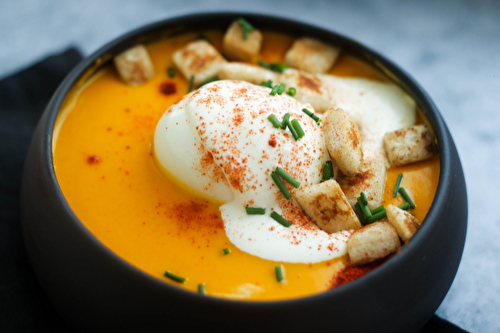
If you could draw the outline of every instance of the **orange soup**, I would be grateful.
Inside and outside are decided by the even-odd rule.
[[[226,235],[217,203],[200,198],[161,172],[154,159],[152,145],[157,122],[167,109],[187,93],[189,82],[176,70],[173,79],[167,73],[167,68],[172,67],[172,53],[198,37],[193,33],[149,43],[147,47],[156,72],[155,76],[145,84],[132,88],[122,82],[111,64],[95,73],[69,95],[60,111],[55,127],[53,150],[55,170],[59,184],[68,203],[80,220],[99,240],[120,257],[153,276],[195,292],[202,282],[208,295],[244,299],[274,300],[310,295],[330,289],[333,276],[347,264],[346,256],[314,264],[278,262],[263,259],[241,251],[231,243]],[[404,173],[402,184],[417,205],[412,214],[422,222],[430,207],[437,187],[439,174],[439,159],[437,155],[430,160],[388,169],[383,204],[403,204],[403,198],[391,196],[398,174]],[[329,74],[346,77],[362,77],[380,81],[389,81],[382,73],[349,54],[342,54]],[[283,62],[285,53],[293,41],[292,37],[265,31],[260,57],[266,62]],[[218,50],[222,49],[222,32],[206,32],[205,35]],[[167,270],[187,278],[186,283],[180,284],[163,277]],[[278,283],[275,274],[275,265],[283,265],[286,271],[286,283]],[[162,85],[168,82],[175,83],[176,94],[166,95],[162,92]],[[227,248],[232,252],[225,256],[221,251]]]

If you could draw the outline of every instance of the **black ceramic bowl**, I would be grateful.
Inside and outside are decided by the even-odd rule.
[[[332,32],[292,20],[256,14],[240,13],[210,13],[173,18],[143,27],[112,41],[84,60],[70,73],[53,96],[38,125],[31,144],[25,165],[22,189],[22,220],[26,247],[34,269],[43,288],[56,308],[66,320],[82,331],[122,332],[168,331],[177,328],[183,331],[216,329],[220,331],[303,332],[321,331],[351,332],[371,331],[396,332],[417,332],[434,313],[447,293],[458,268],[464,245],[467,221],[467,201],[463,171],[454,143],[442,118],[430,98],[411,77],[383,56],[352,40]],[[232,20],[243,15],[259,29],[280,31],[299,36],[304,35],[313,36],[340,46],[347,52],[356,55],[386,72],[412,96],[426,114],[436,133],[440,149],[441,166],[439,184],[431,209],[417,234],[394,256],[378,269],[353,282],[330,291],[312,296],[282,301],[237,301],[211,297],[204,297],[162,281],[138,269],[117,256],[92,235],[75,215],[62,194],[54,172],[51,146],[54,123],[63,100],[71,87],[108,62],[113,55],[138,42],[143,42],[182,33],[210,28],[226,29]]]

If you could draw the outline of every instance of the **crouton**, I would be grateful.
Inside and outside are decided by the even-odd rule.
[[[330,69],[338,57],[340,49],[323,43],[317,40],[310,38],[301,38],[295,40],[292,46],[285,55],[285,62],[288,66],[302,70],[311,73],[325,73]]]
[[[391,204],[386,207],[386,211],[389,222],[394,227],[402,241],[406,242],[413,236],[420,226],[420,222],[411,214]]]
[[[259,53],[261,46],[263,37],[261,32],[255,29],[251,32],[246,32],[246,40],[243,36],[243,27],[235,20],[228,29],[223,39],[223,52],[230,60],[237,61],[251,62]]]
[[[296,93],[295,98],[302,103],[310,103],[318,113],[324,113],[329,108],[334,105],[335,94],[328,90],[323,81],[316,75],[294,69],[288,69],[278,77],[278,83],[285,83],[287,87],[292,87],[296,88]]]
[[[114,57],[114,64],[122,80],[127,84],[131,86],[138,86],[146,82],[155,75],[155,71],[147,50],[144,45],[140,44],[125,51]]]
[[[338,183],[335,180],[331,179],[325,182],[298,189],[293,196],[305,212],[321,229],[329,233],[332,233],[344,230],[359,229],[361,225],[357,217],[347,201]]]
[[[343,174],[350,176],[360,173],[363,165],[363,155],[360,135],[357,127],[347,114],[341,108],[330,108],[325,114],[323,129],[324,129],[326,146],[330,155]]]
[[[234,62],[224,64],[219,72],[219,78],[223,80],[227,79],[232,80],[246,81],[247,82],[258,85],[265,81],[272,80],[273,84],[277,84],[277,74],[269,70],[256,66],[242,63]]]
[[[433,156],[437,151],[437,147],[434,136],[430,130],[426,125],[417,125],[392,132],[386,133],[384,137],[384,145],[388,160],[392,166],[399,166],[427,159]]]
[[[399,237],[394,227],[390,224],[386,222],[375,222],[356,231],[352,234],[347,243],[347,250],[350,260],[350,265],[358,265],[368,263],[385,257],[388,255],[397,251],[401,245]]]
[[[371,210],[378,207],[382,204],[383,195],[385,184],[386,169],[384,160],[380,159],[372,159],[368,160],[365,160],[360,173],[352,176],[348,176],[343,174],[339,174],[337,179],[349,203],[354,207],[361,192],[364,192],[368,200],[368,208]]]
[[[197,85],[217,75],[222,66],[227,62],[217,50],[208,42],[204,40],[199,40],[190,43],[185,47],[177,51],[173,54],[173,63],[177,66],[184,76],[188,81],[194,74],[194,84]]]

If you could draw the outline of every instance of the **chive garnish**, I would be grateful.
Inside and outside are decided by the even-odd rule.
[[[360,220],[361,224],[364,225],[366,224],[366,220],[364,216],[360,206],[359,203],[356,203],[354,207],[359,220]]]
[[[292,177],[283,169],[279,167],[275,170],[276,175],[277,173],[278,175],[289,183],[296,188],[299,188],[300,186],[300,182],[299,182]]]
[[[286,85],[285,83],[281,83],[279,86],[278,91],[277,89],[277,94],[280,95],[282,95],[283,91],[284,92]]]
[[[304,108],[301,110],[305,113],[315,121],[319,125],[321,121],[321,119],[313,113],[307,109],[305,108]]]
[[[170,78],[174,78],[175,77],[175,73],[173,68],[171,67],[170,66],[167,70],[167,74]]]
[[[406,202],[399,206],[400,209],[404,210],[408,210],[410,207],[410,205]]]
[[[275,114],[272,114],[267,117],[267,119],[272,123],[275,128],[281,128],[281,124],[282,125],[279,121],[274,115]]]
[[[198,87],[199,88],[209,83],[214,82],[219,80],[221,79],[217,76],[215,76],[213,77],[208,79],[201,83]]]
[[[243,35],[243,39],[246,40],[247,40],[247,33],[249,32],[253,32],[254,30],[254,28],[249,22],[242,18],[239,18],[237,21],[240,25],[242,27]]]
[[[406,191],[403,187],[399,187],[399,191],[403,197],[406,202],[409,203],[410,209],[414,209],[416,207],[412,200]]]
[[[367,220],[367,224],[370,224],[377,221],[382,219],[386,217],[386,210],[384,209],[383,211],[379,212],[378,213],[373,215],[369,218]]]
[[[283,266],[281,265],[276,265],[275,268],[276,278],[278,282],[282,283],[284,280],[285,271]]]
[[[382,205],[372,210],[371,211],[372,215],[374,215],[384,210],[385,210],[385,209],[384,205]]]
[[[323,167],[323,173],[322,182],[325,181],[326,181],[334,177],[333,163],[330,161],[326,161]]]
[[[292,134],[294,138],[296,141],[300,139],[300,138],[297,132],[289,120],[287,122],[287,126]]]
[[[399,174],[397,179],[393,193],[393,197],[396,197],[399,189],[400,185],[403,175],[401,174]]]
[[[270,214],[271,219],[272,218],[279,223],[285,227],[287,227],[287,228],[291,226],[291,223],[290,223],[280,215],[274,211]]]
[[[270,93],[270,96],[275,96],[277,94],[280,87],[280,85],[275,85],[272,89]]]
[[[365,196],[364,192],[361,192],[360,196],[362,201],[365,206],[368,205],[368,201],[366,195]]]
[[[361,208],[361,209],[368,220],[372,215],[372,214],[368,208],[364,203],[361,197],[358,197],[357,200]]]
[[[298,135],[299,139],[303,137],[304,137],[305,134],[300,124],[297,119],[293,119],[291,122],[291,123],[293,127],[296,131]]]
[[[198,285],[198,293],[204,295],[206,294],[205,289],[204,283],[202,283]]]
[[[287,200],[291,198],[291,195],[280,178],[275,172],[271,172],[271,177],[284,196]]]
[[[260,66],[272,71],[279,73],[283,73],[284,71],[284,70],[288,69],[288,66],[283,64],[277,63],[267,63],[261,60],[257,62]]]
[[[268,81],[263,81],[260,85],[260,86],[267,87],[272,89],[273,87],[272,80],[266,80]]]
[[[193,91],[194,85],[194,80],[195,76],[193,75],[191,75],[189,83],[188,92],[188,93]]]
[[[223,255],[227,255],[231,253],[231,250],[228,248],[226,248],[221,251]]]
[[[286,93],[288,95],[292,97],[294,97],[296,94],[296,89],[294,87],[290,87]]]
[[[265,208],[253,207],[246,207],[246,214],[249,215],[263,215],[265,214],[266,210]]]
[[[174,274],[169,271],[165,271],[164,274],[165,277],[170,278],[170,279],[180,283],[184,283],[187,279],[183,277],[177,276],[179,275]]]
[[[287,112],[284,116],[283,121],[281,127],[281,129],[285,130],[287,128],[287,124],[289,120],[290,116],[289,112],[288,114]]]

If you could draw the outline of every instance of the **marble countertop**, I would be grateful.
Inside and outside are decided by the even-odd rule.
[[[88,55],[108,41],[129,30],[150,22],[187,13],[206,11],[241,10],[273,14],[297,19],[339,32],[357,40],[387,56],[413,76],[431,96],[443,115],[457,144],[464,168],[468,188],[469,208],[469,224],[466,245],[461,265],[451,289],[437,312],[441,316],[469,331],[499,332],[500,286],[500,216],[493,208],[498,205],[496,192],[500,185],[500,178],[497,173],[500,149],[500,1],[420,1],[416,2],[388,1],[368,1],[280,0],[224,1],[220,0],[172,1],[95,0],[80,2],[49,0],[0,1],[0,77],[8,75],[52,53],[61,51],[72,44]]]

